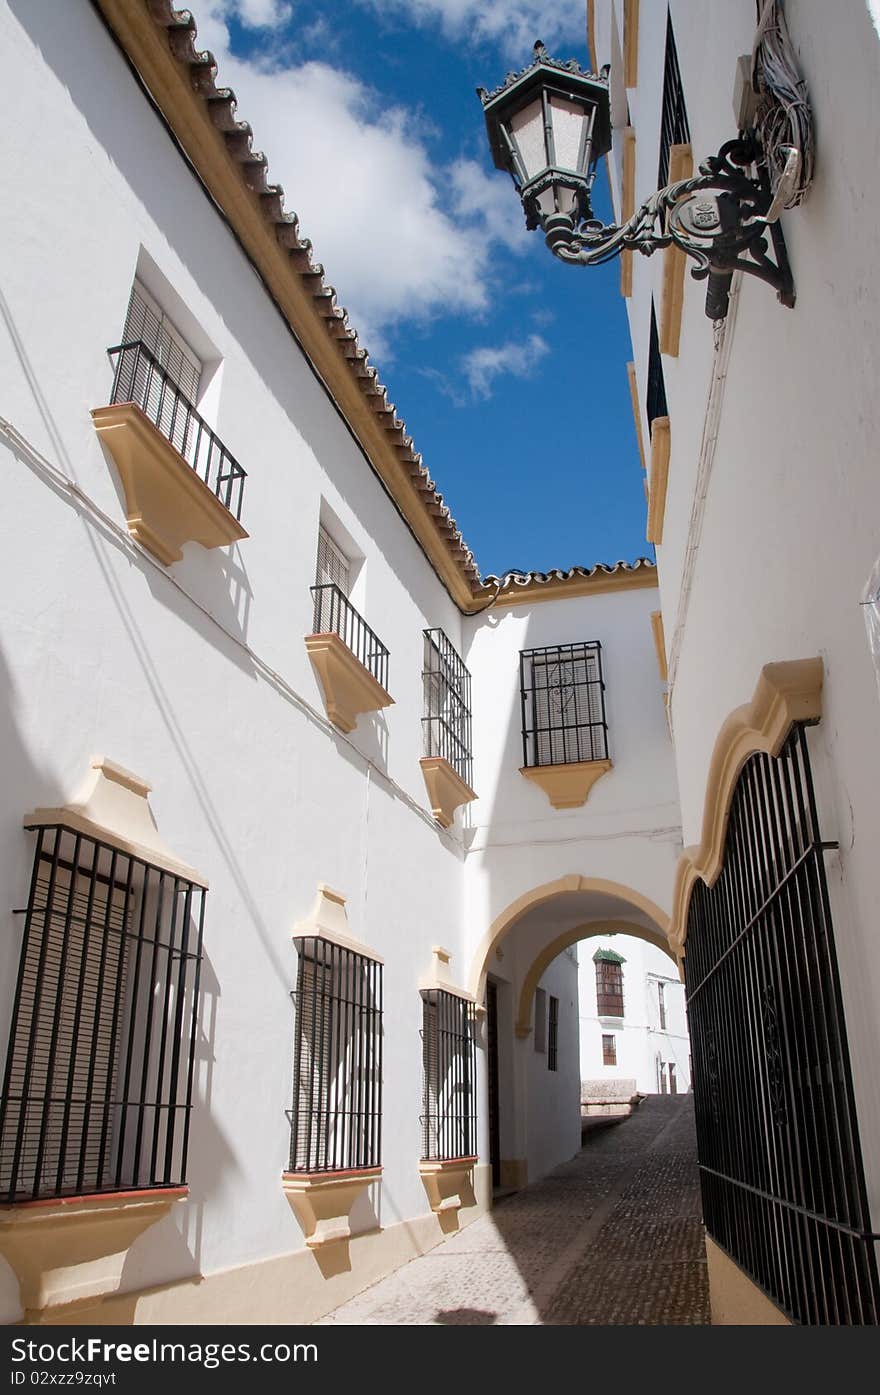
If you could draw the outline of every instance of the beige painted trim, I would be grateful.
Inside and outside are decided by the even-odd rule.
[[[705,1239],[712,1325],[793,1325],[791,1321],[718,1244],[707,1235]]]
[[[22,820],[26,829],[59,825],[100,841],[204,888],[208,888],[208,881],[201,873],[176,858],[160,837],[148,800],[150,784],[103,756],[94,756],[90,763],[90,771],[68,804],[55,808],[38,808]]]
[[[307,1247],[311,1250],[319,1250],[326,1246],[350,1241],[351,1236],[350,1213],[356,1199],[372,1185],[381,1179],[382,1167],[377,1167],[338,1173],[317,1173],[313,1174],[285,1173],[282,1177],[282,1187],[302,1229]]]
[[[22,1306],[27,1314],[39,1314],[73,1304],[83,1304],[118,1291],[129,1249],[144,1231],[167,1216],[173,1206],[187,1196],[187,1187],[74,1197],[59,1200],[28,1202],[0,1208],[0,1251],[19,1279]]]
[[[130,535],[166,567],[181,559],[184,544],[194,541],[211,550],[248,538],[247,532],[175,448],[135,403],[123,403],[92,410],[91,415],[100,439],[115,463],[124,490],[127,527]]]
[[[431,1250],[446,1237],[443,1218],[429,1211],[387,1226],[354,1235],[348,1243],[313,1252],[303,1245],[295,1216],[290,1216],[290,1233],[279,1236],[279,1244],[297,1245],[286,1253],[107,1298],[96,1306],[66,1309],[50,1319],[54,1323],[85,1326],[190,1324],[196,1326],[310,1324],[413,1259]],[[458,1227],[463,1228],[492,1208],[491,1166],[484,1162],[473,1168],[474,1206],[458,1212]],[[333,1251],[346,1252],[343,1263],[333,1264]]]
[[[346,897],[321,882],[317,888],[316,898],[308,918],[295,924],[291,933],[291,938],[320,938],[334,943],[381,964],[384,960],[373,948],[357,940],[350,934],[346,906]]]
[[[596,47],[595,24],[595,0],[587,0],[587,35],[590,65],[593,73],[598,73],[598,64]]]
[[[662,950],[677,964],[676,956],[662,930],[648,928],[636,921],[599,919],[583,923],[562,933],[536,955],[524,978],[520,992],[515,1030],[517,1037],[524,1039],[532,1033],[532,1008],[536,989],[543,975],[555,959],[570,946],[588,938],[612,934],[628,934],[644,940]]]
[[[230,223],[243,247],[377,474],[388,489],[453,600],[465,613],[476,609],[472,587],[430,509],[436,503],[434,493],[417,489],[413,452],[400,432],[385,426],[388,415],[373,410],[369,401],[388,406],[383,392],[368,398],[344,354],[344,343],[328,333],[328,322],[305,279],[292,265],[290,253],[279,238],[276,224],[267,214],[259,193],[248,187],[245,173],[228,149],[222,132],[215,127],[185,62],[178,62],[170,50],[169,31],[152,18],[149,5],[128,0],[98,0],[99,7],[213,200]]]
[[[590,576],[575,575],[543,581],[532,579],[524,583],[515,582],[509,589],[502,592],[494,603],[494,609],[525,605],[531,606],[538,602],[569,599],[592,595],[637,589],[656,588],[658,584],[656,567],[650,566],[631,570],[622,569],[605,572],[598,570]],[[487,589],[485,593],[486,600],[491,600],[492,592]]]
[[[485,995],[485,981],[490,959],[507,933],[526,912],[559,896],[572,893],[593,892],[605,896],[612,896],[624,901],[633,909],[642,913],[655,924],[661,933],[668,935],[670,918],[654,901],[629,886],[606,879],[569,874],[531,889],[513,900],[495,919],[475,952],[471,962],[470,989],[477,1001],[482,1002]]]
[[[740,770],[750,755],[761,750],[772,756],[778,754],[794,722],[820,720],[824,662],[819,657],[771,663],[763,667],[751,701],[734,710],[723,723],[715,743],[706,783],[701,844],[685,849],[679,860],[673,894],[673,908],[669,938],[677,955],[685,952],[689,903],[693,887],[699,877],[711,888],[721,871],[729,811]]]
[[[646,531],[647,540],[657,545],[662,544],[665,512],[671,442],[670,418],[665,416],[654,418],[651,430],[651,464],[648,497],[648,515]]]
[[[581,807],[586,803],[592,788],[600,777],[614,768],[611,759],[606,759],[520,768],[520,774],[546,792],[552,806],[557,809]]]
[[[466,1158],[435,1160],[419,1160],[419,1173],[433,1213],[455,1219],[459,1210],[474,1203],[472,1179],[474,1167],[478,1160],[475,1155]]]
[[[664,252],[660,321],[658,337],[660,352],[676,358],[679,352],[686,263],[688,259],[683,250],[673,244],[667,247]],[[669,184],[690,178],[693,172],[693,157],[691,144],[671,145],[669,157]]]
[[[628,221],[635,212],[636,140],[634,127],[628,126],[622,129],[621,223]],[[629,248],[621,252],[620,261],[621,293],[624,298],[628,298],[632,295],[633,273],[633,252]]]
[[[437,756],[421,758],[420,763],[434,819],[444,828],[452,827],[456,809],[476,799],[477,795],[459,775],[452,765],[443,758]]]
[[[334,633],[309,635],[305,637],[307,651],[320,680],[327,714],[331,722],[346,734],[356,727],[359,714],[380,710],[393,704],[394,700],[357,658],[341,638]]]
[[[451,973],[450,964],[452,954],[442,946],[436,945],[432,947],[432,961],[430,973],[419,980],[419,992],[429,992],[441,990],[470,1002],[475,1003],[473,995],[450,980]]]
[[[668,681],[668,672],[665,639],[665,634],[662,615],[662,611],[658,610],[651,613],[650,617],[654,643],[660,677],[663,682]]]
[[[639,399],[635,365],[634,362],[629,362],[626,366],[636,435],[641,465],[644,472],[647,468],[642,429],[641,412]]]
[[[623,68],[624,76],[624,85],[628,88],[636,88],[638,81],[638,50],[639,28],[639,0],[624,0]]]

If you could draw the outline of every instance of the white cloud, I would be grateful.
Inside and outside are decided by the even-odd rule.
[[[495,42],[507,54],[524,64],[529,58],[531,45],[540,37],[550,48],[559,43],[576,43],[586,47],[584,0],[357,0],[360,4],[369,6],[381,15],[404,19],[416,24],[438,24],[448,38]]]
[[[474,397],[485,400],[491,397],[495,379],[505,373],[520,378],[531,377],[537,365],[549,352],[549,346],[541,336],[533,334],[524,342],[513,341],[497,346],[485,346],[472,350],[461,359],[461,366]]]
[[[298,215],[303,233],[313,241],[316,254],[371,354],[388,353],[395,326],[404,320],[427,320],[441,313],[479,316],[488,306],[497,262],[509,277],[509,253],[529,246],[519,204],[509,182],[464,158],[438,169],[432,159],[425,120],[406,108],[390,105],[351,74],[315,61],[280,67],[277,46],[266,49],[265,59],[240,59],[230,52],[227,23],[233,4],[254,14],[272,11],[274,0],[209,0],[199,24],[200,43],[213,50],[219,66],[218,83],[235,89],[241,117],[253,125],[256,146],[267,153],[270,179],[284,185],[287,207]]]
[[[235,17],[246,27],[255,29],[277,27],[285,23],[291,16],[293,8],[291,0],[214,0],[210,8],[224,18]]]

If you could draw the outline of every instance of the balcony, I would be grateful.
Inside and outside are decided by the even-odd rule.
[[[355,609],[339,586],[328,583],[311,587],[314,604],[314,632],[305,638],[306,648],[321,683],[328,719],[342,731],[348,733],[354,729],[360,714],[378,710],[394,704],[387,690],[389,652]]]
[[[554,808],[572,808],[584,805],[595,782],[612,768],[608,747],[600,644],[596,641],[521,651],[521,696],[523,755],[521,774],[544,790]]]
[[[179,560],[185,543],[197,542],[206,548],[222,547],[249,536],[240,524],[245,472],[142,341],[133,341],[108,350],[115,367],[110,405],[91,411],[95,428],[113,458],[124,489],[128,532],[166,567]]]
[[[420,762],[434,818],[444,828],[451,828],[457,807],[477,799],[473,788],[471,676],[457,652],[443,631],[439,628],[423,632],[424,643],[423,680],[424,714],[422,719],[424,755]]]

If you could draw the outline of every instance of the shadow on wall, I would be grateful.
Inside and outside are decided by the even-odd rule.
[[[409,565],[394,570],[398,580],[421,609],[429,614],[436,604],[434,575],[427,564],[418,565],[422,552],[387,500],[378,479],[374,490],[364,491],[364,476],[371,467],[309,367],[282,317],[270,306],[255,316],[253,277],[236,274],[243,255],[206,199],[203,217],[193,214],[192,201],[179,197],[180,181],[192,178],[168,138],[167,157],[157,158],[156,144],[148,124],[155,120],[144,104],[143,119],[118,120],[118,104],[107,96],[107,85],[115,84],[129,103],[137,101],[136,88],[122,61],[106,62],[100,84],[89,81],[98,44],[106,48],[108,59],[116,59],[115,46],[99,18],[84,6],[58,5],[50,0],[9,0],[11,10],[66,90],[98,142],[153,217],[210,304],[216,308],[256,372],[289,420],[294,433],[303,439],[393,568],[395,557],[409,559]],[[271,132],[257,133],[257,139],[271,140]]]

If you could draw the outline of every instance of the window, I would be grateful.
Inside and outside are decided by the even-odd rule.
[[[660,350],[654,302],[652,297],[651,310],[649,352],[647,382],[646,409],[649,430],[651,434],[654,420],[668,416],[668,408],[665,390],[665,383]]]
[[[559,1002],[558,998],[551,995],[549,999],[548,1028],[548,1041],[547,1062],[549,1070],[556,1071],[558,1067],[558,1032]]]
[[[603,1065],[608,1066],[616,1066],[617,1062],[616,1043],[616,1037],[612,1034],[602,1034]]]
[[[624,1009],[622,966],[625,961],[613,951],[599,950],[594,957],[596,972],[597,1012],[600,1017],[624,1017]]]
[[[422,720],[425,756],[439,756],[448,762],[469,787],[473,780],[471,721],[471,675],[442,629],[424,630],[423,684],[424,712]]]
[[[322,525],[319,530],[316,578],[316,585],[323,586],[328,584],[337,586],[347,598],[350,594],[350,584],[351,570],[349,560]]]
[[[690,133],[671,17],[668,11],[667,21],[661,120],[658,178],[658,189],[668,184],[670,149],[673,145],[689,143]]]
[[[204,888],[114,847],[60,825],[38,827],[36,855],[27,909],[0,1111],[0,1193],[7,1202],[180,1185],[185,1183],[204,913]]]
[[[676,1065],[670,1061],[667,1066],[669,1083],[669,1093],[673,1095],[677,1094]]]
[[[608,749],[600,645],[597,641],[521,651],[521,697],[524,765],[528,767],[608,759]]]
[[[665,984],[662,982],[658,982],[658,1003],[659,1025],[660,1030],[665,1031],[667,1026],[665,996]]]
[[[130,298],[123,335],[123,344],[139,340],[152,355],[156,361],[191,404],[196,405],[203,367],[197,355],[140,281],[135,279]]]
[[[473,1157],[477,1154],[475,1077],[476,1073],[476,1009],[474,1004],[445,990],[423,990],[423,1072],[422,1158],[431,1160]]]
[[[381,1158],[382,1014],[382,964],[321,937],[305,937],[295,940],[299,958],[295,995],[294,1077],[289,1171],[294,1172],[337,1171],[379,1166]]]
[[[542,1054],[546,1051],[547,1019],[546,992],[538,987],[535,992],[534,1019],[534,1047],[535,1051]]]

